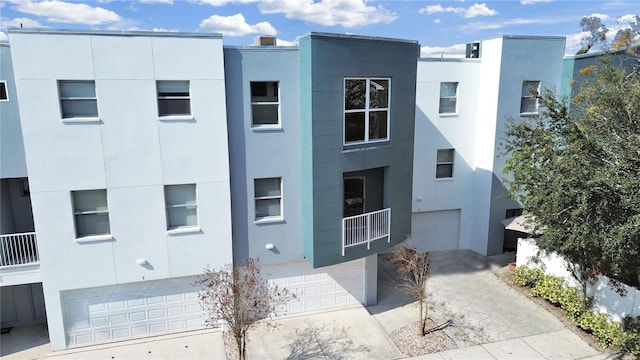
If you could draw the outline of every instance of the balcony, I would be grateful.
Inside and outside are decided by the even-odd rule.
[[[39,264],[39,257],[35,232],[30,232],[26,233],[20,233],[0,235],[0,269],[4,269],[26,265],[34,265]]]
[[[376,240],[387,238],[387,242],[390,242],[390,226],[391,208],[381,210],[343,218],[342,233],[342,256],[345,256],[345,252],[347,248],[367,243],[367,249],[370,249],[370,243]]]

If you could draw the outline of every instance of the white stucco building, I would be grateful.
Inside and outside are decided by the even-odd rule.
[[[498,253],[511,246],[500,221],[517,213],[520,205],[501,197],[504,160],[499,155],[499,142],[506,119],[536,114],[537,105],[528,88],[560,87],[565,38],[506,36],[471,44],[469,58],[418,58],[419,45],[415,41],[317,33],[308,34],[294,47],[223,47],[220,34],[10,29],[10,44],[2,43],[0,76],[2,213],[0,278],[3,327],[47,321],[53,350],[202,328],[202,315],[193,281],[206,265],[214,267],[258,256],[273,280],[293,290],[299,297],[287,307],[291,313],[376,303],[378,254],[405,240],[426,251],[469,249],[484,255]]]

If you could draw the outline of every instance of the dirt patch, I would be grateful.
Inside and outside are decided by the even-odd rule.
[[[457,348],[455,342],[445,333],[443,329],[432,331],[423,336],[418,335],[419,322],[415,322],[399,328],[391,332],[390,337],[394,342],[398,348],[404,355],[411,356],[417,356]],[[427,329],[441,328],[443,324],[436,324],[431,319],[427,319]]]

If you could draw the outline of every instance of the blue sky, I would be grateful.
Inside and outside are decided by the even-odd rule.
[[[131,1],[109,0],[77,1],[53,0],[0,0],[0,30],[5,31],[7,27],[42,27],[60,29],[90,29],[216,32],[224,34],[224,45],[250,45],[257,34],[276,35],[280,45],[294,45],[297,37],[312,31],[401,38],[420,41],[423,55],[442,52],[457,53],[464,52],[464,43],[505,35],[550,35],[567,37],[567,53],[575,53],[581,40],[586,34],[580,32],[579,22],[583,16],[599,16],[613,34],[617,29],[626,26],[640,14],[640,0],[602,1],[507,0],[501,1],[431,1],[315,0],[145,0]],[[6,33],[0,33],[0,39],[6,39]]]

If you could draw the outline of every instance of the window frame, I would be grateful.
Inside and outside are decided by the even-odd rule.
[[[166,230],[168,234],[172,234],[190,232],[195,232],[200,231],[200,224],[198,206],[198,192],[196,183],[189,183],[185,184],[168,184],[163,186],[165,208]],[[195,208],[195,213],[196,225],[188,225],[170,226],[170,218],[169,213],[171,209],[185,208],[186,209],[191,207]],[[189,202],[174,204],[168,204],[168,198],[167,193],[170,188],[175,188],[181,186],[190,186],[191,184],[193,187],[194,204],[187,203]]]
[[[1,95],[2,93],[1,89],[0,91],[0,102],[5,102],[10,101],[8,87],[7,81],[5,80],[0,80],[0,88],[3,88],[4,90],[4,97],[3,99]]]
[[[60,111],[60,114],[62,122],[98,122],[100,121],[96,87],[95,80],[63,80],[59,79],[57,82],[58,95]],[[88,116],[66,116],[64,110],[64,102],[73,102],[75,101],[79,102],[82,101],[92,101],[95,105],[95,116],[92,115]],[[84,83],[93,85],[93,96],[64,96],[63,91],[63,84],[70,84],[72,83]]]
[[[251,126],[252,130],[261,130],[282,129],[281,109],[280,81],[274,80],[262,80],[260,81],[250,81],[249,85],[251,113]],[[256,123],[254,115],[254,106],[272,106],[277,105],[277,123],[273,124],[266,124]],[[252,87],[254,83],[265,83],[267,88],[267,93],[263,96],[255,96],[258,97],[269,97],[269,84],[273,85],[273,83],[277,87],[275,93],[276,101],[270,101],[262,100],[254,101],[253,89]]]
[[[73,215],[75,240],[77,243],[108,240],[112,239],[111,226],[108,201],[107,189],[91,189],[87,190],[74,190],[70,192],[71,202]],[[100,214],[106,214],[107,220],[108,232],[103,234],[80,234],[78,226],[78,217],[83,216],[99,215]],[[104,191],[104,198],[106,206],[106,210],[88,210],[80,211],[76,209],[76,193],[89,192],[96,192],[99,191]]]
[[[455,172],[455,157],[456,153],[454,148],[448,148],[444,149],[437,149],[436,154],[436,167],[435,180],[449,180],[454,178]],[[438,168],[441,166],[451,166],[450,176],[438,176]],[[438,156],[441,151],[447,151],[451,152],[451,161],[439,161]]]
[[[439,115],[443,116],[447,116],[456,115],[458,114],[458,101],[457,101],[459,93],[459,82],[447,81],[443,82],[440,82],[440,86],[439,109]],[[445,99],[453,99],[455,100],[455,104],[454,109],[452,112],[443,112],[442,109],[442,100]],[[455,84],[455,94],[452,96],[443,96],[442,91],[442,85],[445,84]]]
[[[156,88],[157,111],[159,120],[186,120],[193,119],[192,99],[191,82],[190,80],[156,80],[155,84]],[[167,100],[188,100],[189,112],[188,114],[172,114],[174,113],[165,114],[161,113],[161,101],[165,101]],[[187,87],[187,95],[161,95],[160,88],[161,83],[186,83]]]
[[[264,178],[254,178],[254,223],[258,224],[263,223],[278,222],[282,222],[284,219],[284,201],[283,177],[266,177]],[[273,200],[275,199],[279,199],[280,214],[276,216],[268,216],[258,217],[257,211],[258,205],[257,207],[258,201]],[[275,196],[274,195],[260,196],[257,195],[257,181],[262,180],[272,180],[277,178],[279,186],[279,195]]]
[[[391,138],[391,125],[391,84],[392,80],[391,77],[343,77],[343,120],[342,124],[343,134],[343,146],[347,147],[356,145],[382,143],[389,142]],[[346,96],[347,90],[346,86],[348,80],[365,80],[365,105],[364,109],[346,109]],[[347,114],[354,114],[356,113],[364,113],[364,139],[360,141],[347,141],[346,121]],[[370,108],[370,82],[376,80],[387,81],[387,106],[384,108]],[[386,112],[386,137],[378,139],[369,139],[369,133],[370,113]]]
[[[522,80],[521,96],[520,107],[520,112],[519,112],[521,116],[531,116],[539,114],[539,100],[538,96],[531,93],[530,89],[535,87],[530,86],[526,85],[536,83],[535,89],[538,95],[540,93],[541,85],[541,80]],[[535,99],[535,111],[531,112],[523,111],[523,106],[525,103],[525,99]]]

